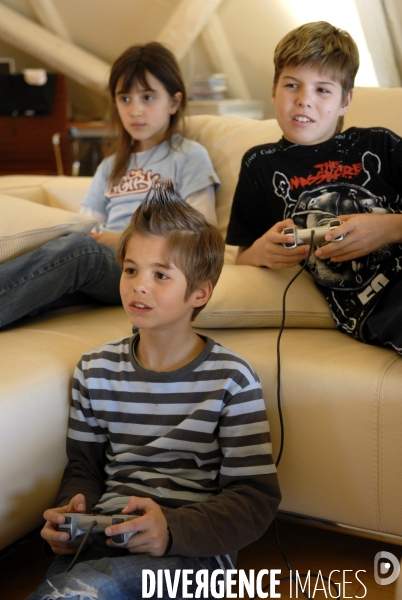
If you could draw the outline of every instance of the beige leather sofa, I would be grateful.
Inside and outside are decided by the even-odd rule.
[[[360,344],[337,331],[324,301],[305,272],[288,293],[286,327],[281,341],[282,405],[285,431],[284,450],[279,469],[279,477],[283,495],[280,511],[365,535],[383,537],[402,544],[402,361],[393,351]],[[43,510],[53,504],[65,460],[65,444],[72,372],[82,353],[106,341],[130,334],[131,328],[122,308],[85,306],[50,312],[42,316],[25,320],[0,332],[0,550],[41,524]],[[200,330],[242,355],[254,366],[262,381],[272,432],[275,456],[279,449],[280,435],[276,395],[277,369],[276,348],[283,290],[292,272],[233,266],[233,249],[228,249],[227,264],[209,305],[195,323]],[[279,139],[280,133],[276,120],[256,121],[233,117],[195,116],[189,120],[188,133],[207,147],[223,184],[217,199],[218,223],[224,235],[242,155],[251,145]],[[26,199],[34,203],[76,211],[89,183],[89,178],[6,176],[0,178],[0,208],[2,194]],[[402,89],[372,89],[358,89],[345,124],[387,126],[402,135]]]

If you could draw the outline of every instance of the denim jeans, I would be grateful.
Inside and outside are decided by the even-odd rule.
[[[109,548],[105,543],[104,534],[95,534],[93,544],[81,555],[70,572],[64,572],[72,560],[72,556],[57,556],[45,576],[44,580],[37,590],[31,594],[27,600],[54,600],[58,599],[81,600],[139,600],[144,597],[165,599],[174,598],[178,600],[183,597],[183,589],[188,597],[194,597],[198,585],[195,581],[196,572],[200,570],[208,571],[207,578],[209,582],[211,572],[221,568],[214,557],[206,558],[189,558],[176,556],[156,558],[140,554],[129,554],[125,549]],[[170,572],[169,582],[175,586],[175,571],[189,569],[187,579],[193,582],[183,588],[183,578],[179,578],[177,589],[169,588],[166,582],[166,570]],[[205,586],[200,598],[208,598],[212,597]],[[152,594],[151,579],[155,582],[155,588]],[[143,586],[143,570],[148,570],[145,577]],[[163,574],[163,583],[158,583],[158,570],[160,582]],[[156,573],[154,578],[149,572]]]
[[[70,233],[49,242],[30,252],[0,265],[0,327],[4,327],[22,317],[65,305],[78,304],[91,300],[113,305],[121,304],[119,285],[121,270],[116,258],[114,249],[96,242],[91,236],[80,233]]]

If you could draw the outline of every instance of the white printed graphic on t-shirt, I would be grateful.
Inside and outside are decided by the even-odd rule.
[[[137,169],[132,169],[125,174],[117,184],[111,186],[106,194],[106,198],[111,198],[124,195],[137,194],[143,194],[144,192],[148,192],[161,177],[159,173],[153,174],[152,169],[150,169],[144,173],[141,167]]]

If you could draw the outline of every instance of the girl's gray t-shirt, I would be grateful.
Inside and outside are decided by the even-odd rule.
[[[175,190],[183,199],[211,185],[218,189],[220,182],[207,151],[201,144],[176,134],[170,142],[166,141],[147,151],[133,154],[125,174],[116,185],[110,185],[110,176],[114,162],[114,155],[104,159],[98,167],[87,193],[82,203],[84,208],[105,216],[105,222],[102,229],[109,231],[120,232],[126,227],[132,215],[144,199],[153,185],[161,179],[172,179]]]

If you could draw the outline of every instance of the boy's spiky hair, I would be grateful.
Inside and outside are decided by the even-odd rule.
[[[347,31],[337,28],[325,21],[319,21],[304,24],[291,31],[280,40],[274,52],[274,60],[275,70],[273,86],[273,95],[282,71],[289,66],[310,65],[317,68],[324,73],[328,73],[341,84],[344,99],[353,88],[355,77],[359,67],[359,53],[356,43]]]
[[[116,256],[121,266],[123,265],[129,240],[135,235],[164,237],[167,241],[167,259],[184,273],[187,281],[185,300],[198,288],[206,282],[210,282],[214,288],[220,275],[223,266],[225,243],[217,227],[211,223],[197,210],[190,205],[175,192],[172,180],[159,180],[149,192],[132,217],[130,223],[122,234]],[[192,319],[201,311],[205,305],[194,309]]]

